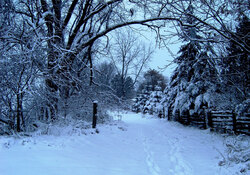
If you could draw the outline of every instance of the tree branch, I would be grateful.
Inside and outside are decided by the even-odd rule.
[[[78,1],[79,0],[74,0],[71,5],[67,13],[67,15],[62,26],[62,31],[65,29],[72,15],[76,5]]]

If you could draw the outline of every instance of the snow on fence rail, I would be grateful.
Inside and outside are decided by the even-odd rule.
[[[208,112],[208,125],[211,129],[213,131],[217,131],[227,133],[225,132],[230,132],[232,131],[236,133],[237,132],[236,123],[236,116],[234,112],[232,111],[212,111]]]
[[[250,135],[250,113],[245,113],[245,114],[241,116],[236,119],[237,120],[236,122],[236,126],[237,132],[245,134]]]
[[[216,131],[216,130],[225,132],[232,131],[237,134],[237,133],[241,134],[245,134],[250,135],[250,113],[245,113],[241,115],[236,116],[238,115],[235,112],[231,111],[212,111],[208,113],[208,117],[209,123],[211,129]]]
[[[234,112],[232,111],[209,111],[204,109],[200,114],[196,113],[190,114],[190,111],[186,111],[181,113],[177,110],[173,116],[171,112],[164,113],[162,114],[166,114],[161,117],[167,117],[169,121],[170,120],[175,120],[185,125],[189,125],[194,126],[205,129],[210,128],[211,131],[221,132],[226,133],[245,134],[250,135],[250,113],[245,113],[241,115],[236,116],[238,115]]]

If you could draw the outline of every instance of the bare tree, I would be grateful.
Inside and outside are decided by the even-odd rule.
[[[177,35],[182,34],[182,27],[192,27],[197,29],[202,36],[202,39],[194,38],[189,39],[194,40],[201,42],[222,43],[224,44],[229,42],[229,41],[233,42],[237,45],[242,49],[249,53],[250,51],[250,47],[242,38],[242,37],[234,32],[236,28],[236,19],[240,16],[244,14],[249,17],[249,8],[250,8],[248,0],[244,0],[240,1],[236,0],[183,0],[170,0],[155,1],[151,0],[147,1],[132,0],[132,2],[144,8],[144,16],[149,16],[155,18],[165,18],[170,17],[174,19],[171,26],[169,22],[165,21],[157,25],[147,25],[156,32],[159,38],[162,42],[166,42],[169,38],[169,33],[165,32],[166,28],[172,27],[177,30]],[[196,20],[195,24],[189,25],[183,21],[183,16],[187,16]],[[194,13],[191,13],[187,10],[191,3],[194,7]]]
[[[32,84],[38,70],[36,69],[35,62],[36,59],[43,55],[40,51],[40,44],[36,42],[30,33],[30,28],[27,23],[16,20],[17,16],[14,12],[14,7],[11,1],[6,0],[0,3],[3,14],[0,17],[1,24],[0,35],[0,67],[1,71],[0,76],[0,97],[1,101],[0,106],[0,118],[2,122],[8,125],[12,129],[19,132],[24,128],[25,122],[24,113],[24,109],[25,103],[27,105],[27,95],[30,91],[30,85]]]
[[[153,53],[153,50],[151,46],[146,46],[146,44],[139,40],[139,38],[134,34],[133,34],[131,30],[121,30],[116,32],[115,37],[115,42],[114,42],[110,56],[113,64],[115,65],[117,73],[119,74],[122,80],[123,83],[128,76],[132,76],[133,78],[133,84],[134,86],[137,82],[138,78],[149,61]]]
[[[48,105],[50,110],[47,114],[50,114],[52,119],[56,118],[58,100],[67,100],[74,91],[76,87],[80,85],[79,78],[80,73],[85,67],[89,68],[90,74],[90,81],[93,82],[93,49],[97,40],[111,31],[132,24],[136,24],[143,23],[140,21],[132,21],[132,18],[124,2],[120,0],[100,1],[93,0],[87,1],[81,1],[75,0],[71,1],[51,0],[53,1],[39,0],[33,1],[16,1],[16,12],[21,15],[24,21],[32,27],[36,37],[46,42],[47,54],[47,64],[46,69],[43,70],[45,77],[46,86],[50,97]]]

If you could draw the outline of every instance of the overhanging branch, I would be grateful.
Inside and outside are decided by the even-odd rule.
[[[180,19],[168,17],[156,17],[158,18],[153,18],[142,20],[138,20],[127,22],[126,22],[119,24],[113,26],[103,31],[91,38],[86,42],[81,45],[81,48],[84,48],[88,46],[92,43],[96,41],[96,40],[110,32],[119,28],[124,27],[129,25],[142,24],[142,25],[149,22],[158,21],[162,21],[166,20],[175,21],[179,23],[181,24],[179,25],[191,27],[195,27],[197,24],[194,25],[184,24]]]

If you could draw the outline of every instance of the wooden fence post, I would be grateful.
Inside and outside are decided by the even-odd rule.
[[[165,118],[165,107],[163,107],[163,118]]]
[[[172,120],[171,119],[171,115],[170,117],[171,113],[170,108],[168,108],[168,115],[167,113],[168,117],[168,121]]]
[[[187,113],[187,125],[190,125],[190,110],[188,110]]]
[[[233,125],[233,130],[235,134],[237,131],[237,124],[236,115],[234,111],[232,111],[232,115]]]
[[[97,118],[97,103],[99,102],[95,101],[93,103],[93,117],[92,128],[96,128]]]
[[[180,119],[180,111],[178,110],[176,111],[177,115],[177,120],[179,123]]]
[[[160,110],[158,113],[158,117],[161,118],[162,118],[162,112]]]
[[[211,111],[208,111],[207,114],[208,122],[208,126],[211,128],[209,129],[213,128],[213,124]]]
[[[204,122],[204,129],[207,129],[208,127],[208,117],[206,112],[206,108],[204,107],[203,106],[203,110]]]

